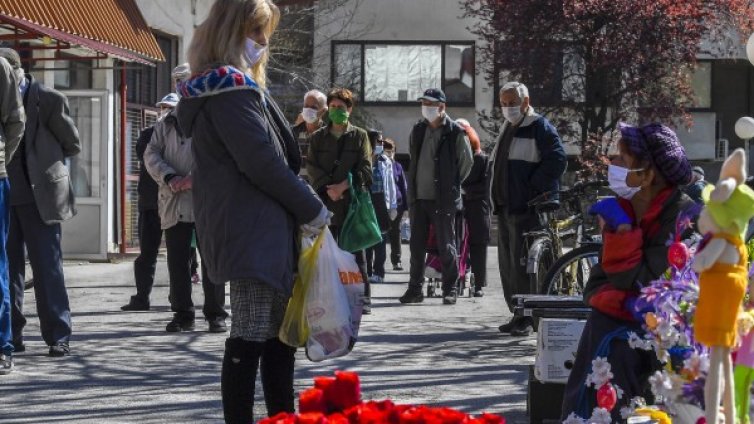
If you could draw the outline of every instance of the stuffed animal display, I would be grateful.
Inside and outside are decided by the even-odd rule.
[[[700,215],[698,225],[700,232],[711,238],[696,255],[693,267],[699,274],[700,291],[694,319],[694,335],[696,340],[710,348],[710,367],[705,386],[705,416],[708,423],[719,423],[721,396],[726,423],[734,423],[736,415],[733,372],[731,350],[736,341],[737,321],[747,286],[747,251],[743,241],[749,219],[754,216],[754,191],[744,184],[746,177],[746,156],[743,149],[737,149],[727,158],[722,167],[719,180],[715,186],[708,186],[703,193],[705,206]],[[724,383],[722,394],[720,382]]]

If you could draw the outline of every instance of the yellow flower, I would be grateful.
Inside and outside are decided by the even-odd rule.
[[[672,424],[672,421],[668,414],[660,410],[651,408],[638,408],[635,412],[640,415],[647,416],[656,421],[660,424]]]

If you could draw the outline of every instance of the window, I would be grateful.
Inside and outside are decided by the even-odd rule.
[[[154,35],[166,59],[166,62],[160,62],[155,66],[150,66],[133,63],[129,63],[126,73],[126,81],[128,89],[127,94],[127,101],[134,104],[149,105],[154,106],[160,99],[174,90],[171,77],[171,72],[177,64],[178,43],[176,38],[157,34]]]
[[[712,106],[712,95],[711,91],[712,81],[712,61],[704,61],[698,63],[692,74],[692,79],[691,83],[694,92],[694,96],[691,107],[693,109],[710,109]]]
[[[84,60],[77,60],[75,56],[61,52],[57,54],[61,60],[54,61],[54,68],[59,69],[54,75],[54,88],[59,89],[88,89],[92,88],[92,61],[88,59]],[[69,70],[62,70],[67,68]]]
[[[449,105],[474,105],[475,71],[474,44],[469,42],[371,42],[333,42],[332,57],[332,83],[336,86],[347,87],[358,93],[363,102],[369,104],[394,104],[398,105],[408,102],[415,102],[427,88],[440,87],[445,91]]]

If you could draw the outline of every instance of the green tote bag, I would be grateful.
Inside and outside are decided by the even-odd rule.
[[[352,182],[352,177],[349,172],[348,179],[350,187],[349,189],[351,198],[348,212],[341,229],[338,243],[341,249],[353,253],[374,246],[382,241],[382,234],[376,216],[369,192],[360,188],[354,189]]]

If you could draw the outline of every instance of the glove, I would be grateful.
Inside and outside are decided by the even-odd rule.
[[[610,197],[599,201],[593,205],[591,207],[588,212],[592,215],[600,215],[610,229],[613,230],[617,229],[621,225],[632,225],[633,221],[623,209],[618,202],[616,198]]]
[[[308,223],[301,225],[300,228],[301,232],[306,236],[316,236],[320,234],[324,228],[330,224],[331,218],[334,215],[323,205],[317,217]]]
[[[397,209],[390,209],[389,212],[389,216],[391,221],[393,221],[397,218],[398,214]]]

